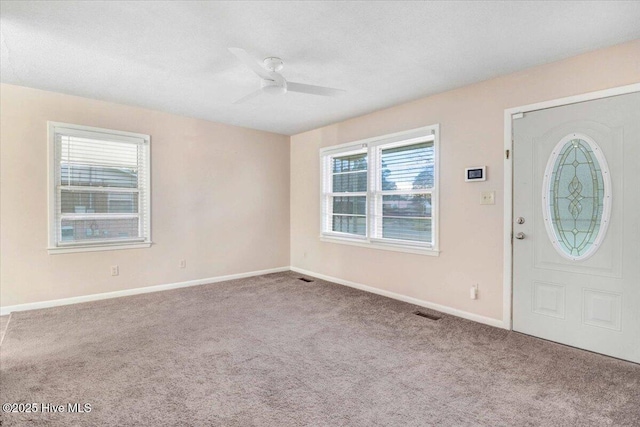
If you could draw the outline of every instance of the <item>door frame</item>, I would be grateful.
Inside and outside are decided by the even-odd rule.
[[[503,238],[504,250],[503,273],[503,327],[512,331],[513,302],[512,298],[513,292],[513,173],[513,131],[512,120],[521,118],[524,113],[599,99],[620,95],[640,92],[640,83],[632,84],[578,95],[510,108],[504,110],[504,151],[505,158],[504,167],[504,229]]]

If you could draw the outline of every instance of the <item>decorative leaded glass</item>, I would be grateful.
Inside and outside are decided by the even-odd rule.
[[[573,260],[585,259],[593,253],[602,239],[608,218],[608,208],[605,216],[605,198],[610,197],[608,185],[605,185],[606,163],[601,151],[595,142],[576,136],[557,146],[549,161],[545,179],[545,193],[543,201],[545,205],[547,226],[553,244],[562,255]]]

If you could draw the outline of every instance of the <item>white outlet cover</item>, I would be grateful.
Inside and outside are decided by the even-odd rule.
[[[481,195],[481,205],[494,205],[495,203],[495,191],[489,191],[487,192],[482,192]]]

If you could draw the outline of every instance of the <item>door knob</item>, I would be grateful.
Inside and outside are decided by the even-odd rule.
[[[525,234],[522,232],[518,232],[515,236],[515,238],[519,240],[523,240],[525,238]]]

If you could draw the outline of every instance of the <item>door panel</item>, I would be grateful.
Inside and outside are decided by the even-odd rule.
[[[524,223],[513,222],[513,234],[524,233],[524,240],[513,239],[513,328],[517,331],[581,348],[640,363],[640,92],[531,112],[513,121],[514,142],[513,151],[514,173],[513,216],[524,218]],[[597,234],[597,228],[604,224],[605,234]]]

